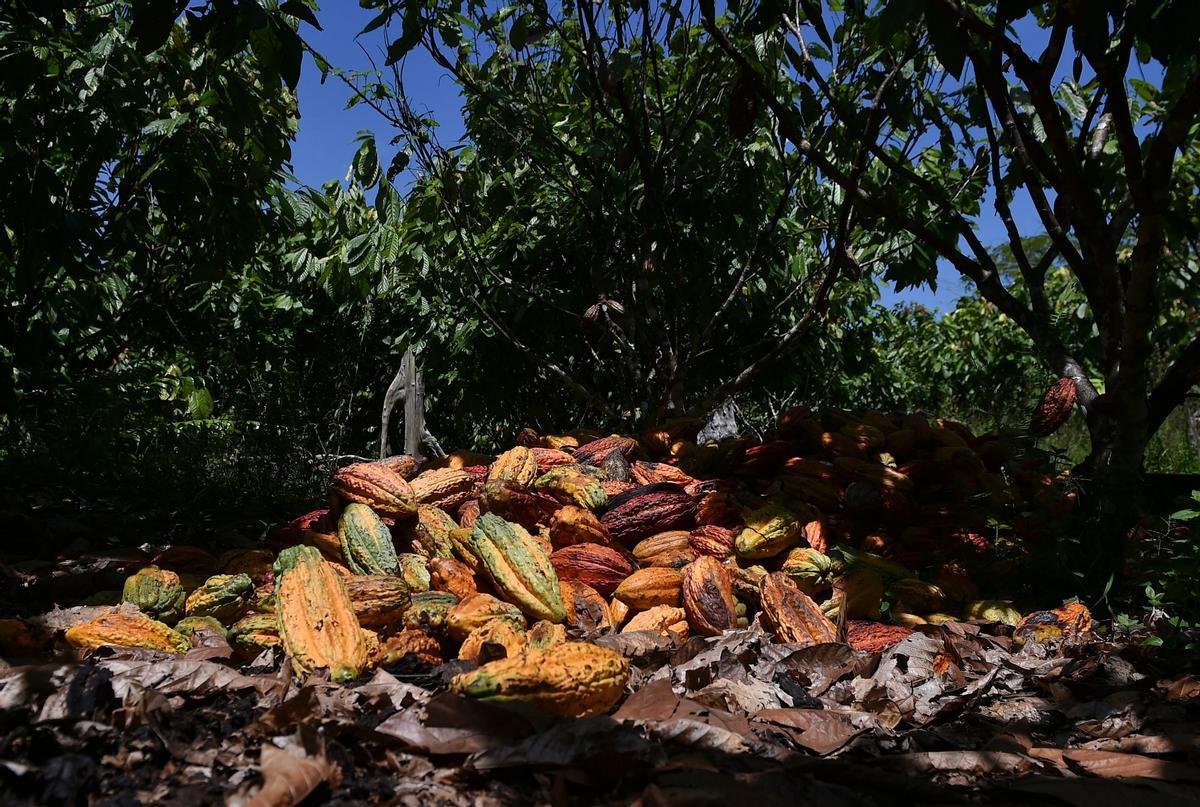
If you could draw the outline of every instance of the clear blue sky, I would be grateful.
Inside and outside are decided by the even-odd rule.
[[[322,84],[320,74],[310,57],[306,57],[298,92],[301,116],[299,131],[293,147],[293,169],[300,182],[318,186],[331,180],[344,180],[356,147],[355,138],[360,129],[374,131],[384,166],[396,149],[388,144],[393,133],[374,111],[364,105],[345,109],[350,92],[338,79],[332,77]],[[318,16],[324,31],[305,26],[306,39],[333,64],[344,69],[365,69],[369,64],[361,48],[368,49],[382,65],[382,41],[377,32],[355,39],[374,14],[346,0],[326,3]],[[462,136],[461,99],[455,87],[418,47],[405,62],[405,85],[418,111],[429,111],[441,126],[439,137],[445,144],[453,143]],[[909,289],[898,295],[886,287],[883,291],[884,303],[912,301],[945,311],[953,308],[955,300],[965,292],[957,271],[942,267],[936,292],[927,288]],[[1032,235],[1042,232],[1036,213],[1024,199],[1015,199],[1012,211],[1023,234]],[[980,228],[984,244],[994,244],[1006,240],[1002,226],[987,204]],[[1041,38],[1042,33],[1031,27],[1020,31],[1022,37]],[[1042,43],[1033,41],[1030,46],[1038,48]],[[1070,59],[1064,59],[1064,71]]]

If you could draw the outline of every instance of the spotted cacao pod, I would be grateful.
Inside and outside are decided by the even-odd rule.
[[[335,681],[351,680],[361,674],[367,663],[367,645],[344,582],[321,557],[319,552],[309,547],[299,546],[286,549],[280,553],[275,565],[278,628],[282,645],[297,672],[303,674],[319,668],[329,668],[331,677]]]
[[[732,582],[726,568],[714,558],[703,555],[685,568],[682,577],[682,601],[691,630],[700,635],[715,636],[736,626],[738,617],[733,595]]]
[[[478,495],[475,477],[465,470],[445,468],[424,471],[410,481],[413,493],[419,503],[435,506],[447,511],[452,510]]]
[[[113,612],[75,626],[66,631],[65,639],[73,647],[90,650],[107,645],[146,648],[176,654],[186,653],[192,646],[189,638],[173,630],[165,624],[140,613]]]
[[[210,616],[226,624],[235,620],[248,609],[254,590],[253,582],[247,574],[236,575],[216,575],[208,579],[187,597],[185,604],[185,613],[189,616]]]
[[[141,569],[125,580],[122,595],[122,601],[133,605],[150,617],[169,623],[174,623],[183,613],[186,594],[179,577],[175,572],[152,566]]]
[[[837,642],[837,628],[815,601],[797,587],[785,573],[777,572],[765,576],[761,582],[760,599],[764,621],[781,643],[806,645]]]
[[[349,567],[355,574],[374,575],[393,575],[397,573],[399,564],[391,533],[372,508],[360,503],[350,503],[344,509],[339,520],[338,532],[343,554]]]
[[[412,488],[406,480],[396,473],[377,463],[356,463],[338,470],[331,481],[330,488],[331,495],[340,503],[358,503],[366,505],[381,515],[392,519],[401,520],[415,516],[417,511],[417,501]]]
[[[479,559],[480,567],[496,591],[531,617],[556,622],[564,621],[565,614],[555,568],[539,544],[522,527],[508,522],[492,513],[485,513],[479,520],[471,532],[470,541],[472,553]]]
[[[488,481],[503,481],[522,486],[529,486],[539,474],[538,460],[533,451],[529,448],[518,446],[499,455],[490,467],[487,478]],[[570,456],[564,454],[570,463]]]

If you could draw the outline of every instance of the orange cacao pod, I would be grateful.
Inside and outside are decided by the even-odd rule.
[[[417,503],[413,490],[405,479],[387,468],[375,463],[356,463],[340,469],[335,473],[330,485],[330,494],[343,503],[357,502],[366,505],[381,515],[398,520],[406,519],[416,515]]]
[[[652,567],[635,571],[614,589],[613,596],[635,610],[639,611],[662,605],[679,606],[682,593],[683,574],[675,569]]]
[[[682,599],[689,626],[699,635],[715,636],[736,626],[737,616],[730,577],[724,566],[714,558],[702,555],[684,569],[682,585]]]
[[[811,597],[799,590],[785,574],[777,572],[765,576],[761,582],[760,599],[764,620],[781,643],[811,645],[838,641],[836,627]]]

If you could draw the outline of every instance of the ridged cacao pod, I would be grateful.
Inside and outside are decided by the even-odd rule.
[[[428,558],[439,557],[454,558],[453,543],[450,537],[451,532],[460,526],[445,510],[432,505],[420,504],[418,508],[418,515],[416,521],[412,523],[412,548],[414,552]]]
[[[473,671],[455,676],[451,683],[451,690],[460,695],[492,702],[522,701],[552,715],[580,717],[607,712],[620,700],[629,677],[629,664],[619,653],[592,644],[569,642],[546,649],[527,649],[516,656],[488,663]]]
[[[797,542],[803,530],[803,522],[790,510],[774,505],[767,505],[756,510],[747,517],[745,528],[740,532],[735,540],[735,551],[739,557],[749,559],[761,559],[775,556],[787,550]]]
[[[279,634],[277,614],[271,613],[253,613],[245,616],[234,623],[229,630],[229,641],[232,646],[246,654],[255,655],[265,649],[283,644]]]
[[[537,458],[530,448],[518,446],[501,454],[491,466],[487,477],[488,481],[503,481],[523,486],[529,486],[539,474],[539,468]],[[564,453],[568,463],[572,461],[569,455]]]
[[[675,485],[664,484],[638,487],[611,500],[601,519],[613,540],[623,545],[631,546],[642,539],[666,530],[690,528],[694,524],[695,503],[683,489]]]
[[[698,555],[705,555],[717,558],[719,560],[725,560],[733,556],[735,536],[732,530],[717,526],[707,525],[698,527],[690,532],[688,538],[688,546]]]
[[[407,479],[416,473],[418,466],[416,459],[409,455],[395,455],[374,463],[403,478]]]
[[[403,624],[406,629],[418,629],[440,636],[446,634],[449,610],[459,603],[457,597],[447,592],[420,592],[411,595],[409,608],[404,613]]]
[[[688,623],[692,631],[700,635],[715,636],[736,626],[738,617],[734,600],[731,579],[725,567],[713,557],[703,556],[684,568],[682,584],[682,600]]]
[[[446,469],[425,470],[410,481],[413,493],[419,503],[430,505],[449,511],[455,508],[478,495],[476,481],[473,475],[466,470]]]
[[[641,452],[637,439],[616,435],[606,436],[579,446],[573,453],[574,462],[599,466],[611,452],[620,452],[627,461],[633,462]]]
[[[637,612],[661,605],[679,606],[682,594],[683,574],[675,569],[663,568],[644,568],[636,571],[624,580],[613,592],[613,596]]]
[[[162,623],[140,613],[113,612],[75,626],[66,631],[65,639],[73,647],[92,650],[105,645],[146,648],[176,654],[186,653],[191,647],[190,639]]]
[[[778,572],[766,575],[761,584],[760,599],[764,620],[781,643],[806,645],[837,642],[837,628],[813,599],[795,586],[787,575]]]
[[[588,633],[609,629],[616,624],[611,608],[604,598],[593,588],[581,582],[562,579],[560,583],[560,590],[566,612],[566,624],[581,631]]]
[[[831,587],[835,578],[844,571],[842,565],[823,553],[811,547],[798,547],[789,551],[778,570],[791,579],[798,589],[807,594],[811,595]]]
[[[360,675],[367,662],[366,642],[354,612],[353,605],[342,578],[335,573],[315,549],[300,546],[286,549],[280,553],[275,565],[276,593],[276,611],[282,644],[297,672],[303,674],[319,668],[329,668],[331,677],[334,681],[348,681]]]
[[[229,629],[219,621],[209,616],[196,616],[182,618],[175,624],[173,629],[178,633],[190,639],[193,633],[199,630],[209,630],[228,640],[229,636]]]
[[[526,624],[525,617],[519,608],[488,594],[476,593],[463,599],[448,610],[446,623],[449,636],[458,641],[463,641],[472,631],[494,620],[505,620],[515,627],[523,630]]]
[[[350,503],[344,509],[338,522],[338,533],[343,555],[349,568],[356,574],[393,575],[398,572],[398,558],[390,531],[371,507],[360,503]]]
[[[606,529],[595,514],[586,508],[568,505],[561,508],[552,516],[549,526],[550,539],[553,547],[557,549],[576,544],[587,543],[610,544],[611,540]]]
[[[152,566],[142,569],[126,579],[122,594],[122,601],[133,605],[150,617],[169,623],[174,623],[183,613],[186,594],[179,577],[175,572]]]
[[[1009,602],[1001,600],[980,600],[968,604],[963,613],[964,618],[968,620],[977,620],[1003,623],[1014,627],[1020,623],[1022,616]]]
[[[602,507],[606,503],[607,498],[600,481],[577,470],[572,466],[560,466],[549,471],[537,478],[533,484],[535,490],[548,494],[564,504],[582,507],[592,510]]]
[[[455,470],[462,470],[474,466],[488,466],[495,460],[495,456],[478,453],[468,450],[457,450],[439,459],[427,462],[422,470],[433,470],[449,468]]]
[[[433,558],[428,561],[432,590],[445,591],[453,594],[461,600],[477,592],[477,586],[474,573],[465,563],[453,558]]]
[[[377,463],[356,463],[338,470],[331,481],[330,492],[338,500],[345,503],[358,503],[366,505],[383,516],[399,520],[407,519],[416,515],[418,502],[410,485],[403,477]]]
[[[539,474],[558,466],[576,464],[577,460],[568,452],[558,449],[537,447],[531,449],[537,465],[537,470]]]
[[[382,646],[380,664],[391,664],[399,662],[406,656],[411,655],[431,665],[440,665],[442,661],[442,654],[440,642],[427,632],[416,629],[405,629],[386,639]]]
[[[1089,610],[1082,603],[1072,602],[1051,610],[1033,612],[1020,619],[1014,631],[1014,639],[1020,643],[1034,641],[1044,644],[1061,641],[1075,641],[1092,632],[1092,618]]]
[[[525,638],[523,629],[516,628],[511,621],[504,619],[493,619],[473,629],[463,640],[458,655],[458,659],[479,663],[484,663],[500,658],[514,657],[525,648]],[[490,645],[497,649],[502,648],[503,652],[494,654]]]
[[[483,510],[529,529],[535,529],[539,523],[547,523],[554,513],[562,506],[560,502],[548,495],[528,491],[505,481],[490,481],[485,486],[480,500]]]
[[[397,556],[398,567],[396,575],[402,578],[408,587],[410,594],[429,591],[432,583],[428,566],[429,560],[423,556],[413,553],[402,553]]]
[[[603,598],[611,595],[622,581],[635,571],[637,567],[627,556],[610,547],[597,544],[577,544],[554,551],[549,558],[560,579],[580,582],[595,589]]]
[[[480,560],[480,568],[487,576],[495,590],[531,617],[560,623],[565,617],[556,571],[547,555],[526,530],[491,513],[485,513],[478,521],[471,534],[470,541],[472,552]]]
[[[399,624],[410,603],[409,588],[403,578],[395,576],[357,575],[345,579],[344,583],[353,609],[360,626],[372,629],[383,629]]]
[[[187,597],[185,604],[185,613],[189,616],[210,616],[226,624],[235,620],[248,609],[254,590],[253,582],[247,574],[236,575],[215,575],[207,580]]]
[[[1043,395],[1031,418],[1029,429],[1030,434],[1037,437],[1045,437],[1054,433],[1069,419],[1076,402],[1076,386],[1071,378],[1061,378],[1048,388]]]

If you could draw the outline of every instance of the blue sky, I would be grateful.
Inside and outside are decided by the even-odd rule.
[[[347,111],[348,89],[334,77],[321,84],[319,72],[307,56],[298,89],[301,117],[299,131],[292,150],[295,176],[303,183],[313,185],[344,179],[357,145],[354,140],[360,130],[374,131],[385,167],[395,149],[388,144],[393,133],[374,111],[362,104]],[[328,2],[319,14],[322,32],[305,26],[306,39],[331,63],[344,69],[365,69],[369,64],[361,48],[366,48],[383,64],[381,41],[374,33],[355,39],[374,14],[347,0],[339,0],[336,5]],[[445,143],[453,143],[462,136],[461,100],[454,85],[418,47],[406,60],[404,80],[417,111],[429,111],[440,124],[439,138]],[[936,292],[927,288],[909,289],[898,295],[887,288],[882,291],[885,304],[912,301],[945,311],[953,308],[956,299],[964,293],[964,287],[956,271],[944,266],[940,272]],[[1027,201],[1018,197],[1013,204],[1014,216],[1022,233],[1033,235],[1042,231],[1036,214]],[[994,215],[985,215],[979,224],[983,241],[988,245],[1006,240],[1004,230]],[[1042,33],[1031,26],[1019,31],[1023,37],[1038,38]],[[991,214],[990,202],[984,213]]]

